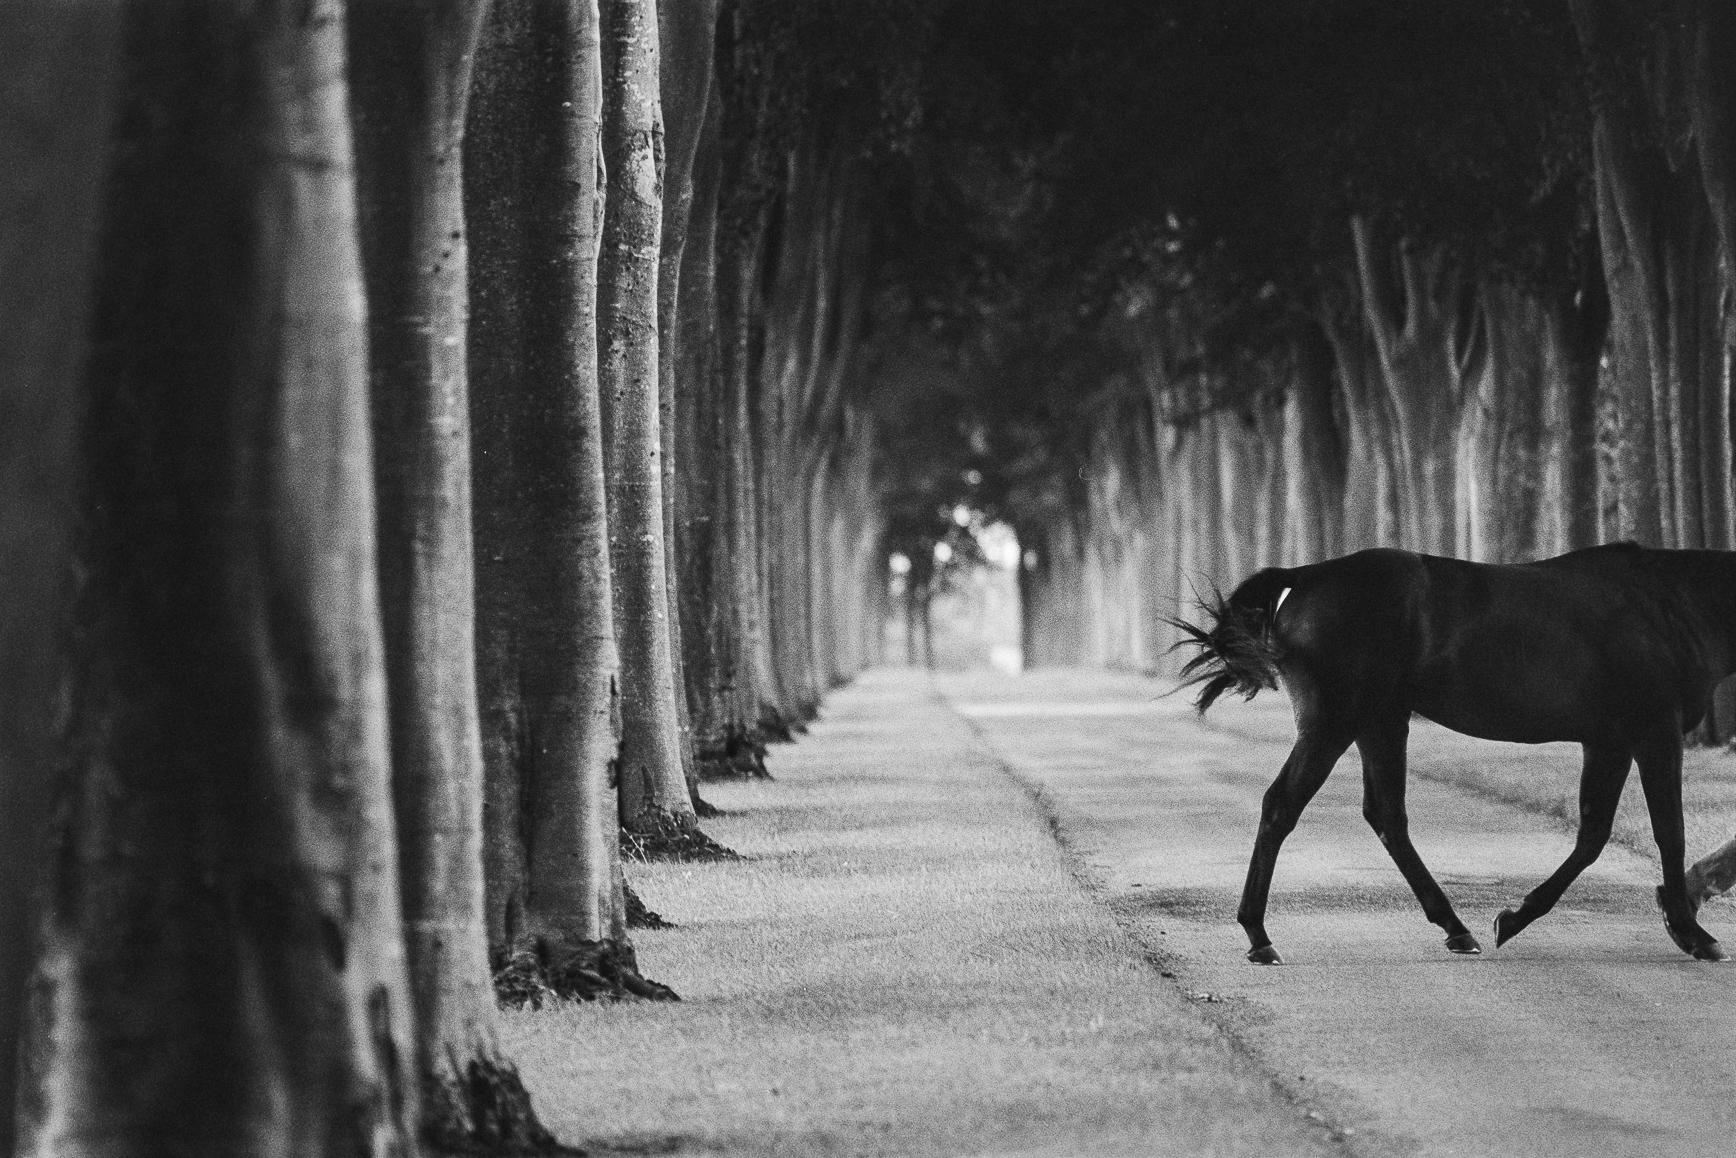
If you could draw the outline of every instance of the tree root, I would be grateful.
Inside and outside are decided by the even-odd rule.
[[[621,850],[623,858],[640,861],[707,862],[734,861],[743,859],[740,854],[722,845],[696,827],[686,828],[676,824],[642,823],[643,830],[622,828],[620,832]]]
[[[767,748],[763,738],[736,730],[727,736],[722,746],[704,749],[697,754],[698,774],[701,780],[750,779],[772,779],[765,762]]]
[[[670,929],[676,926],[647,905],[628,884],[623,884],[628,928],[661,929]]]
[[[555,948],[545,939],[522,937],[509,952],[499,954],[494,978],[497,1000],[504,1006],[539,1009],[552,1000],[609,1001],[634,1000],[675,1001],[680,997],[669,987],[642,977],[631,943],[572,941]]]
[[[581,1156],[585,1151],[561,1145],[539,1120],[514,1065],[481,1051],[464,1063],[453,1056],[450,1069],[438,1074],[423,1075],[422,1140],[431,1153],[456,1156]]]
[[[764,706],[756,726],[757,730],[766,742],[789,743],[794,741],[796,732],[792,729],[798,726],[777,709],[769,706]]]

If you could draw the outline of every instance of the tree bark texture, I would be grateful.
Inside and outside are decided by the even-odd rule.
[[[680,555],[682,529],[687,522],[688,488],[681,475],[692,468],[684,455],[692,446],[691,431],[683,432],[681,423],[691,417],[691,408],[681,403],[682,394],[711,387],[703,363],[682,349],[691,330],[702,347],[710,341],[703,331],[686,324],[681,306],[694,304],[691,294],[684,297],[681,283],[690,232],[695,221],[696,171],[715,96],[714,63],[718,0],[658,0],[659,82],[665,133],[665,160],[658,284],[658,378],[663,485],[665,570],[669,597],[667,615],[678,724],[679,751],[689,794],[698,802],[698,754],[686,668]],[[705,245],[710,245],[710,209],[700,208],[698,222]],[[703,191],[715,203],[716,190],[708,186]]]
[[[677,458],[683,465],[677,476],[679,495],[675,541],[678,574],[674,584],[679,608],[684,673],[696,759],[701,776],[752,773],[758,757],[745,737],[735,731],[736,719],[731,710],[734,666],[731,657],[734,600],[725,528],[727,516],[724,387],[718,342],[717,229],[720,170],[720,101],[710,100],[693,170],[693,209],[684,245],[677,314],[676,375]]]
[[[71,539],[76,503],[76,431],[82,412],[78,392],[67,387],[84,373],[103,183],[116,88],[122,5],[116,0],[62,4],[41,0],[0,9],[0,58],[8,63],[0,84],[0,316],[8,320],[0,335],[0,476],[0,629],[0,818],[0,1153],[13,1153],[19,1031],[33,944],[33,906],[39,892],[57,756],[56,729],[67,672],[64,667],[65,597],[72,576]]]
[[[1403,242],[1391,253],[1376,237],[1367,220],[1352,221],[1364,321],[1373,339],[1380,383],[1390,413],[1401,543],[1411,549],[1451,556],[1458,546],[1459,507],[1458,460],[1460,426],[1475,384],[1484,372],[1488,341],[1481,320],[1467,313],[1478,308],[1467,301],[1451,263],[1439,252],[1419,253]]]
[[[728,694],[732,745],[758,755],[767,739],[788,738],[788,729],[777,709],[777,691],[767,664],[767,594],[762,571],[761,488],[766,482],[757,401],[766,337],[767,313],[763,289],[768,256],[776,247],[776,222],[784,176],[770,138],[774,79],[754,31],[750,5],[732,4],[719,17],[718,76],[721,101],[719,132],[720,192],[717,227],[717,326],[725,451],[725,497],[723,525],[729,609],[726,687]]]
[[[514,1000],[536,1001],[543,983],[580,996],[637,984],[619,879],[614,763],[619,745],[618,693],[596,345],[596,260],[602,222],[600,171],[601,82],[600,25],[595,3],[545,4],[538,0],[498,0],[482,37],[465,146],[465,202],[471,245],[471,326],[469,356],[475,473],[478,679],[485,775],[485,869],[489,936]]]
[[[414,1020],[404,966],[377,592],[362,279],[357,255],[341,6],[325,3],[243,9],[153,2],[133,8],[124,46],[125,76],[99,265],[83,458],[85,493],[73,757],[57,833],[32,1008],[19,1152],[46,1155],[414,1154]]]
[[[1331,344],[1319,326],[1306,327],[1293,352],[1294,376],[1286,397],[1285,445],[1285,520],[1295,537],[1287,561],[1299,565],[1333,557],[1342,552],[1346,467],[1344,445],[1333,410],[1335,364]]]
[[[599,363],[617,638],[620,651],[622,739],[620,762],[621,824],[632,833],[654,838],[678,836],[698,825],[683,767],[671,629],[668,559],[665,549],[664,454],[659,368],[658,314],[664,155],[655,0],[604,0],[604,151],[608,178],[603,245],[598,271]]]
[[[482,848],[483,771],[476,683],[470,420],[466,354],[468,274],[461,149],[470,80],[487,0],[402,0],[364,4],[352,15],[350,32],[362,237],[368,288],[382,607],[390,694],[394,800],[398,824],[406,947],[419,1030],[417,1059],[422,1085],[423,1135],[435,1148],[534,1151],[552,1146],[512,1066],[500,1057],[495,1037],[496,1006],[488,955]]]

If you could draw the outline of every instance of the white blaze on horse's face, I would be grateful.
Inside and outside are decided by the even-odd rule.
[[[1287,586],[1282,589],[1274,604],[1273,611],[1274,618],[1293,589]]]

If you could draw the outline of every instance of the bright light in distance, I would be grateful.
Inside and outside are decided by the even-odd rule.
[[[953,550],[950,544],[943,541],[935,543],[934,550],[934,557],[937,562],[943,564],[949,561],[953,555]]]
[[[904,554],[900,552],[891,554],[889,561],[890,570],[895,575],[907,575],[911,568],[911,560]]]
[[[966,527],[970,525],[971,519],[971,512],[969,508],[961,504],[954,507],[952,514],[952,520],[958,527]]]
[[[985,558],[993,565],[1006,569],[1015,569],[1018,565],[1020,549],[1016,536],[1010,526],[1000,521],[983,526],[974,532],[974,536]]]

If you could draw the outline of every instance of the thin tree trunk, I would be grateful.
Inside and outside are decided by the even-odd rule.
[[[763,549],[759,516],[764,444],[754,413],[760,306],[757,299],[760,236],[735,237],[724,251],[721,312],[725,322],[726,421],[729,503],[728,531],[737,604],[734,630],[737,642],[735,680],[738,727],[756,743],[768,739],[789,739],[788,729],[775,709],[775,688],[766,658],[766,597],[762,571]]]
[[[436,1148],[532,1151],[553,1149],[553,1139],[539,1123],[514,1067],[499,1056],[495,1035],[496,1006],[488,960],[482,853],[483,774],[476,689],[470,423],[466,355],[468,267],[460,151],[470,79],[487,0],[422,0],[416,3],[362,5],[352,17],[350,35],[364,261],[367,268],[382,606],[388,673],[395,810],[399,830],[406,947],[417,1016],[424,1138]]]
[[[1391,424],[1387,405],[1376,379],[1375,356],[1357,322],[1323,322],[1323,327],[1333,351],[1344,418],[1344,449],[1346,468],[1341,550],[1348,552],[1370,547],[1399,545],[1394,493],[1393,440],[1388,436]]]
[[[599,364],[617,635],[621,656],[622,743],[619,764],[621,824],[643,843],[644,852],[687,855],[697,819],[682,764],[666,552],[662,418],[658,376],[658,295],[662,213],[663,129],[660,100],[657,14],[653,0],[604,0],[604,150],[608,177],[603,245],[598,271]]]
[[[1607,337],[1609,315],[1601,265],[1593,261],[1586,263],[1577,292],[1559,294],[1546,309],[1548,363],[1543,382],[1542,420],[1544,436],[1543,486],[1545,526],[1541,530],[1536,555],[1544,557],[1595,544],[1598,534],[1597,455],[1597,393],[1599,366]]]
[[[754,755],[731,730],[732,635],[727,629],[735,601],[725,532],[727,492],[723,383],[718,344],[717,229],[720,168],[719,100],[711,99],[695,165],[693,210],[683,256],[678,321],[681,337],[677,367],[685,386],[677,394],[679,482],[684,501],[678,506],[676,550],[684,668],[700,776],[751,773]]]
[[[1693,0],[1689,6],[1694,32],[1687,65],[1688,108],[1700,161],[1700,173],[1717,250],[1721,301],[1708,301],[1707,336],[1708,353],[1704,381],[1709,384],[1704,424],[1703,460],[1708,468],[1708,544],[1722,548],[1736,548],[1736,464],[1731,459],[1736,442],[1732,436],[1732,358],[1736,348],[1736,209],[1736,82],[1729,67],[1736,58],[1736,8],[1713,0]]]
[[[749,4],[730,4],[719,17],[720,177],[716,289],[726,483],[723,528],[728,564],[729,607],[722,634],[726,647],[732,745],[752,755],[757,771],[763,772],[762,752],[767,738],[788,738],[769,701],[776,695],[764,662],[764,587],[760,576],[761,552],[758,496],[762,478],[754,405],[764,337],[764,310],[759,283],[782,175],[775,172],[768,139],[773,104],[772,71]]]
[[[1298,565],[1339,555],[1343,548],[1343,523],[1346,465],[1343,439],[1332,411],[1334,355],[1330,342],[1319,326],[1309,326],[1297,343],[1286,427],[1286,449],[1289,459],[1286,475],[1288,519],[1297,536],[1292,559]]]
[[[1606,381],[1617,426],[1607,490],[1613,491],[1617,534],[1657,546],[1678,546],[1674,466],[1670,460],[1670,418],[1666,411],[1668,393],[1667,308],[1659,247],[1666,224],[1662,201],[1667,166],[1659,151],[1642,146],[1643,133],[1631,120],[1631,106],[1644,104],[1651,94],[1623,91],[1598,106],[1592,134],[1593,177],[1600,243],[1611,309],[1610,365]],[[1602,67],[1610,53],[1630,53],[1633,29],[1622,27],[1623,13],[1605,0],[1569,0],[1573,19],[1593,74],[1622,85]]]
[[[688,491],[684,473],[692,469],[685,456],[692,439],[681,435],[680,422],[691,411],[681,395],[710,387],[702,375],[682,376],[696,361],[682,349],[690,329],[683,321],[681,280],[695,199],[694,174],[714,92],[713,67],[718,0],[658,0],[660,89],[665,128],[665,164],[658,293],[660,434],[662,443],[665,569],[669,595],[667,612],[681,762],[688,790],[697,810],[699,804],[697,745],[692,716],[681,592],[680,538],[687,519]],[[709,242],[709,222],[699,221]]]
[[[122,12],[118,0],[63,3],[39,0],[0,7],[0,57],[8,69],[0,84],[0,319],[0,413],[0,570],[0,731],[0,1154],[13,1154],[20,1026],[34,934],[32,907],[41,880],[57,752],[57,706],[66,676],[62,636],[76,500],[76,428],[82,412],[77,392],[66,387],[84,374],[105,163],[117,84]]]
[[[236,1155],[272,1149],[290,1155],[401,1155],[415,1153],[414,1019],[404,964],[376,576],[362,277],[356,250],[342,9],[330,3],[245,11],[192,3],[138,5],[125,43],[128,68],[100,267],[83,466],[87,480],[73,757],[36,979],[19,1152],[32,1155]]]
[[[1363,315],[1377,353],[1378,377],[1389,408],[1402,546],[1440,554],[1452,554],[1457,544],[1459,483],[1457,477],[1461,422],[1483,373],[1488,343],[1479,319],[1460,316],[1466,307],[1448,259],[1438,251],[1420,255],[1401,242],[1395,256],[1386,255],[1368,222],[1358,217],[1352,223]]]
[[[466,212],[472,245],[470,368],[475,472],[478,678],[485,772],[485,863],[490,941],[507,970],[497,981],[508,1000],[538,1000],[543,985],[584,997],[602,993],[669,994],[640,978],[625,928],[624,896],[619,879],[617,804],[610,773],[619,745],[615,640],[597,372],[596,265],[601,223],[599,138],[601,115],[600,26],[594,2],[553,5],[536,0],[497,0],[479,56],[465,151]]]

